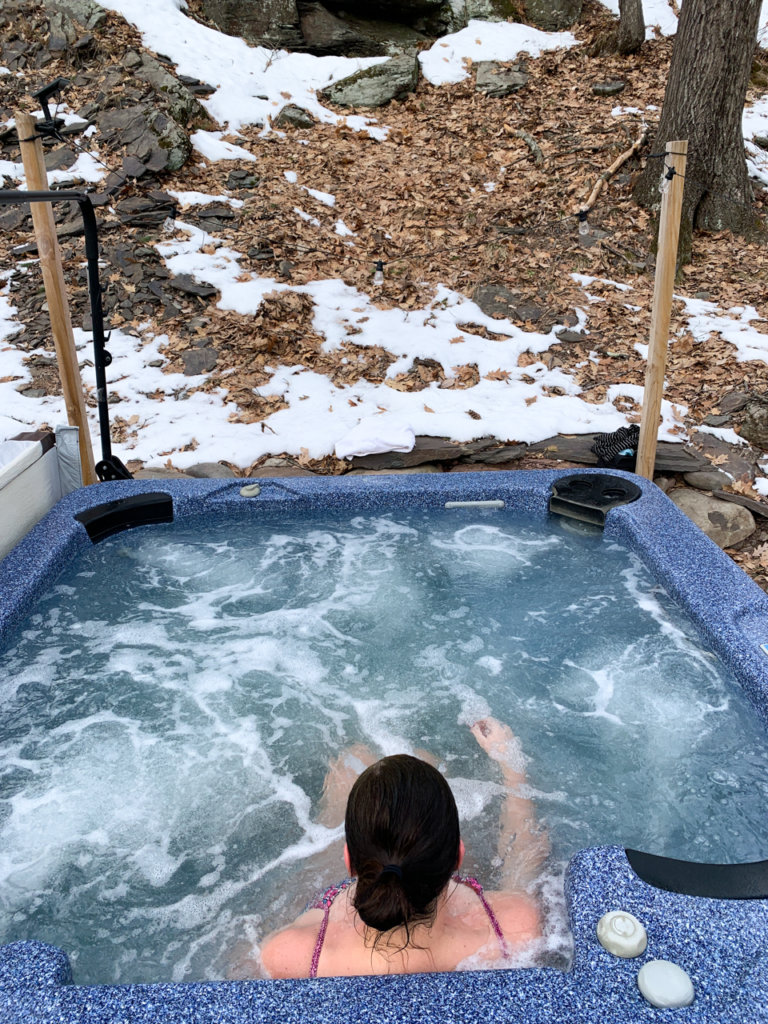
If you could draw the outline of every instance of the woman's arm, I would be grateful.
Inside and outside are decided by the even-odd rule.
[[[498,853],[502,863],[502,884],[505,889],[525,888],[539,877],[542,866],[549,852],[549,843],[546,831],[537,823],[535,807],[532,800],[521,792],[527,784],[523,754],[518,740],[509,727],[490,716],[477,722],[471,729],[473,735],[486,754],[499,764],[507,794],[501,812],[501,832],[498,844]]]

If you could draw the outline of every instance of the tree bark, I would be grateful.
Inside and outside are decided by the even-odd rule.
[[[744,234],[760,227],[752,205],[753,195],[747,172],[742,126],[742,115],[756,43],[761,0],[683,0],[660,123],[652,148],[654,154],[663,153],[669,139],[688,139],[689,145],[680,239],[680,262],[689,260],[693,228],[717,231],[729,229]],[[635,199],[641,204],[655,209],[659,205],[663,160],[650,158],[635,188]]]
[[[645,27],[642,0],[619,0],[620,19],[618,33],[618,52],[623,54],[637,53],[645,39]]]

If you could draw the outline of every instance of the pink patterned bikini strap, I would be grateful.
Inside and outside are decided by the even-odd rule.
[[[319,961],[328,926],[330,911],[336,897],[353,883],[355,879],[348,879],[327,889],[315,900],[311,903],[308,909],[322,909],[324,913],[313,952],[309,974],[309,978],[317,978]],[[508,958],[510,954],[508,947],[498,920],[492,908],[485,897],[482,885],[475,877],[462,877],[457,874],[453,876],[453,881],[466,885],[476,893],[489,919],[492,928],[498,940],[503,957]]]
[[[503,957],[507,958],[511,955],[498,920],[492,908],[485,897],[483,888],[480,882],[474,877],[462,877],[457,874],[453,876],[453,880],[461,883],[472,889],[477,895],[489,919],[492,928],[498,940]]]
[[[311,978],[316,978],[318,969],[319,961],[327,930],[331,906],[338,895],[352,884],[353,878],[327,888],[307,909],[324,909],[324,914],[313,952],[309,976]]]

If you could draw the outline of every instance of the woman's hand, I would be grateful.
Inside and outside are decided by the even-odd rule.
[[[478,721],[471,727],[471,731],[477,742],[490,758],[496,761],[501,765],[502,769],[515,774],[524,775],[525,761],[519,741],[510,728],[493,717],[488,717]]]

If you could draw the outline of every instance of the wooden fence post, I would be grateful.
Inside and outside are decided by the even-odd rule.
[[[52,207],[50,203],[31,203],[31,210],[49,312],[50,320],[69,425],[79,427],[79,445],[83,484],[97,483],[92,447],[86,413],[83,389],[66,293],[66,288]],[[48,184],[41,141],[36,135],[36,120],[27,112],[17,112],[16,122],[25,174],[27,189],[31,191],[48,191]]]
[[[641,423],[635,473],[648,479],[653,479],[659,421],[665,374],[678,246],[688,144],[688,140],[667,142],[664,168],[674,168],[674,173],[662,195],[654,294]]]

